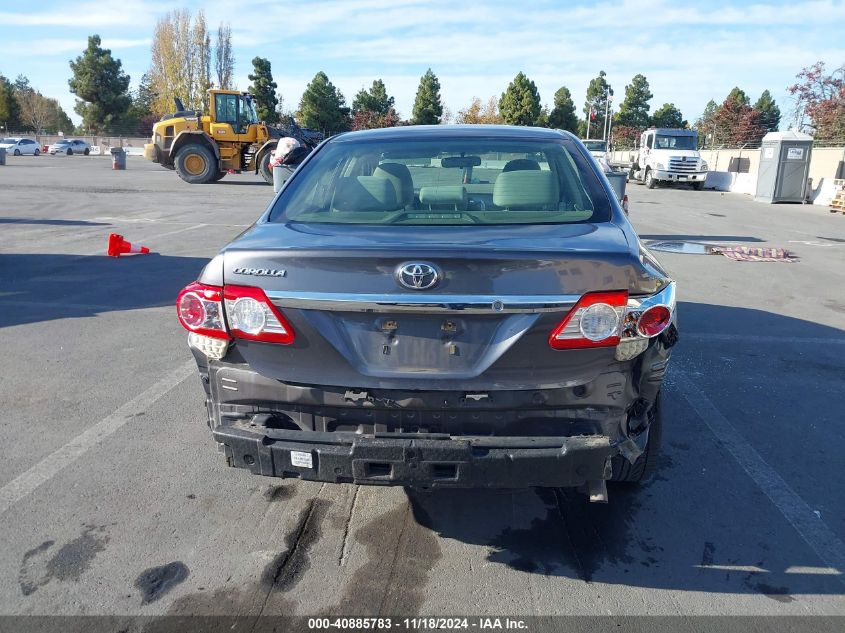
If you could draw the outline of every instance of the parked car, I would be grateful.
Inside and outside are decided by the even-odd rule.
[[[0,147],[6,150],[7,154],[11,154],[16,156],[27,155],[39,156],[40,152],[40,148],[36,141],[27,138],[13,137],[0,140]]]
[[[205,386],[210,429],[229,465],[267,476],[416,487],[580,486],[595,501],[607,500],[605,480],[643,481],[655,467],[661,431],[660,390],[672,346],[677,342],[675,284],[640,242],[609,185],[577,138],[566,132],[536,128],[473,125],[403,127],[338,134],[318,146],[299,167],[257,222],[223,249],[177,297],[177,313]]]
[[[51,155],[60,154],[64,154],[68,155],[79,154],[89,155],[90,151],[90,145],[85,141],[78,139],[63,139],[49,146],[49,152]]]

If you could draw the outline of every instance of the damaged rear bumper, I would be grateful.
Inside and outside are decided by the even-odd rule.
[[[422,487],[520,488],[533,486],[574,487],[593,481],[609,479],[611,473],[610,458],[619,451],[606,436],[540,437],[521,438],[489,437],[480,438],[403,434],[361,436],[354,433],[324,433],[252,428],[245,424],[214,428],[213,433],[230,466],[244,468],[259,475],[341,483]]]

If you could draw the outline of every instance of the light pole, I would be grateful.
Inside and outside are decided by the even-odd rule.
[[[608,85],[606,96],[606,102],[605,115],[603,123],[603,140],[607,141],[608,135],[609,137],[610,128],[608,124],[608,120],[610,109],[610,104],[613,99],[613,92],[612,88]]]

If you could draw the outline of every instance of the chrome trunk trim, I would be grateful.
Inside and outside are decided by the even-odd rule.
[[[277,307],[354,312],[459,312],[467,314],[502,314],[556,312],[570,309],[579,299],[581,295],[536,295],[514,296],[504,295],[362,294],[281,291],[265,291],[268,297]]]

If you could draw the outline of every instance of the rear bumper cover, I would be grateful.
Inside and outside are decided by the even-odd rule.
[[[439,488],[454,487],[519,488],[533,486],[579,486],[591,481],[607,479],[610,475],[610,457],[618,451],[606,436],[585,436],[542,438],[483,438],[391,436],[358,436],[352,433],[306,433],[295,431],[251,429],[238,425],[215,428],[213,434],[225,455],[229,465],[249,469],[253,474],[330,482],[375,485],[395,485]]]

